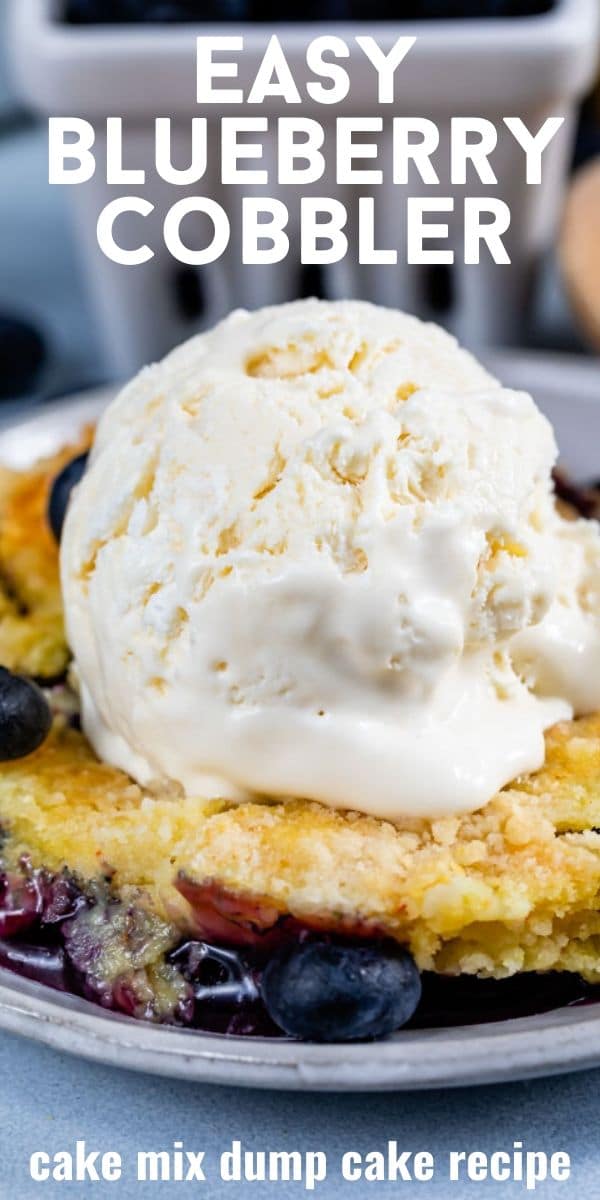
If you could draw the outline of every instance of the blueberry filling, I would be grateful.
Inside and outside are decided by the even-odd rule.
[[[292,1037],[309,1041],[355,1041],[385,1036],[401,1028],[429,1028],[491,1022],[541,1013],[559,1007],[599,1000],[600,990],[569,974],[526,974],[499,981],[462,976],[451,978],[425,973],[421,977],[410,955],[393,943],[353,941],[306,931],[267,957],[255,949],[234,949],[195,939],[175,943],[174,930],[144,908],[113,896],[104,880],[85,888],[67,872],[54,876],[42,870],[34,871],[25,859],[18,870],[0,874],[0,965],[23,977],[84,998],[127,1016],[235,1036]]]

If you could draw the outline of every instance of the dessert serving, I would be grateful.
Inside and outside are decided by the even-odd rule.
[[[0,963],[134,1017],[229,1033],[290,1036],[322,1041],[384,1036],[406,1025],[487,1020],[591,997],[600,977],[600,533],[595,521],[579,518],[565,483],[558,504],[552,480],[557,452],[551,428],[528,395],[506,390],[439,328],[366,303],[306,301],[233,316],[140,374],[73,445],[27,472],[0,472],[0,816],[3,860],[0,893]]]

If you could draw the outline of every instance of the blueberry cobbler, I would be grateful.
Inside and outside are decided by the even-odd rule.
[[[75,445],[26,472],[0,471],[0,962],[19,973],[136,1018],[213,1031],[329,1041],[381,1037],[403,1027],[491,1020],[590,998],[600,980],[600,535],[594,516],[598,497],[553,482],[556,448],[551,428],[528,395],[506,390],[440,328],[365,303],[304,301],[251,314],[238,312],[137,376]]]

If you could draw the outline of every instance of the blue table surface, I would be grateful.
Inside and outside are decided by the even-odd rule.
[[[72,1195],[118,1196],[124,1199],[195,1193],[209,1198],[229,1196],[286,1198],[306,1194],[303,1183],[225,1183],[220,1179],[217,1160],[235,1138],[247,1149],[326,1150],[329,1167],[328,1178],[312,1193],[327,1200],[340,1195],[369,1196],[400,1194],[408,1196],[457,1197],[534,1195],[544,1199],[556,1196],[600,1198],[600,1154],[598,1124],[599,1070],[501,1086],[405,1094],[300,1094],[211,1087],[144,1076],[87,1063],[11,1036],[0,1034],[0,1196],[5,1200]],[[343,1183],[337,1166],[345,1150],[364,1152],[384,1148],[392,1138],[403,1150],[430,1150],[441,1165],[450,1150],[508,1150],[520,1139],[528,1150],[570,1153],[572,1168],[568,1183],[547,1181],[528,1194],[522,1183],[448,1183],[444,1171],[428,1183]],[[85,1139],[88,1149],[119,1151],[125,1167],[121,1181],[80,1184],[34,1183],[29,1176],[29,1156],[35,1151],[73,1150],[77,1139]],[[207,1183],[138,1183],[134,1175],[137,1151],[169,1149],[179,1139],[189,1150],[205,1150]]]

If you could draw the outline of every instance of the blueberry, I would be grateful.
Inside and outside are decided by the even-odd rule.
[[[0,761],[10,761],[24,757],[34,752],[44,741],[50,729],[52,721],[50,709],[46,699],[40,689],[31,681],[15,675],[4,668],[0,668]]]
[[[417,1008],[422,991],[419,973],[410,954],[390,944],[353,944],[337,942],[309,941],[285,948],[270,960],[264,971],[261,983],[262,997],[270,1016],[289,1035],[307,1041],[351,1041],[388,1035],[406,1023]]]
[[[32,389],[46,357],[46,351],[44,341],[36,329],[26,322],[0,314],[0,399],[6,399],[16,397]]]
[[[70,461],[63,469],[55,479],[51,490],[48,507],[48,519],[56,540],[60,541],[68,504],[72,490],[80,481],[86,469],[89,454],[85,453]]]

